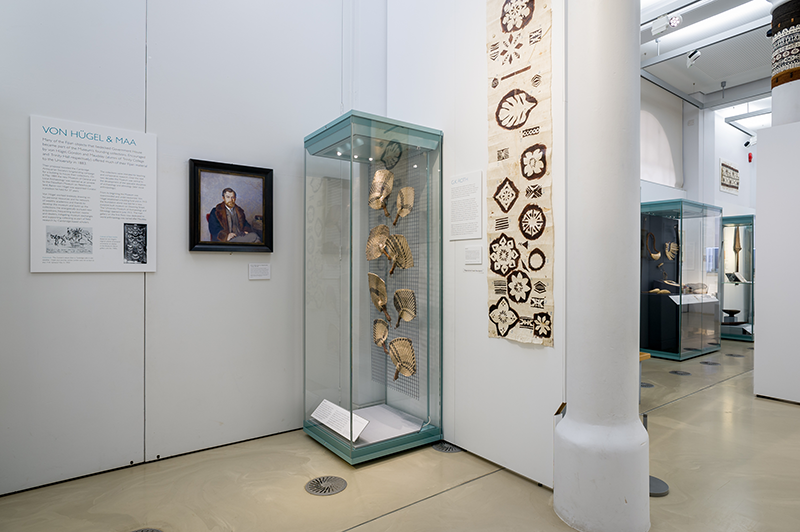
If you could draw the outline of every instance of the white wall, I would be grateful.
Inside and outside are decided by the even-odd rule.
[[[796,351],[796,337],[794,333],[796,309],[792,283],[787,272],[787,265],[797,264],[800,259],[800,248],[791,243],[791,219],[797,208],[797,199],[800,194],[800,182],[797,178],[796,151],[800,141],[800,122],[760,130],[758,144],[760,152],[758,171],[761,177],[759,187],[757,220],[755,226],[755,236],[757,248],[755,297],[757,342],[754,373],[754,394],[800,403],[800,386],[797,379],[800,374],[800,359]]]
[[[288,3],[158,1],[127,0],[118,2],[41,0],[0,4],[0,66],[3,72],[0,95],[0,172],[5,184],[19,196],[2,210],[3,226],[21,228],[6,233],[7,253],[0,254],[0,299],[3,303],[0,339],[0,494],[98,471],[300,427],[302,422],[301,302],[303,137],[353,107],[382,115],[386,109],[386,2],[361,0],[312,1],[301,8]],[[144,131],[158,135],[158,272],[150,274],[29,274],[29,115],[33,114]],[[188,253],[188,161],[189,157],[273,168],[274,172],[275,252],[271,254]],[[247,281],[248,262],[271,262],[272,281]],[[223,323],[229,309],[236,316],[232,324]]]
[[[479,273],[464,271],[465,246],[483,245],[483,256],[486,261],[486,240],[444,242],[444,439],[543,484],[553,486],[553,415],[563,399],[565,249],[564,138],[556,136],[553,196],[556,218],[556,321],[555,348],[523,345],[506,340],[488,338],[486,262]],[[486,177],[487,147],[486,3],[482,0],[450,0],[432,3],[421,0],[388,0],[388,113],[390,117],[440,129],[444,131],[444,186],[454,177],[480,169]],[[554,17],[554,108],[555,130],[563,135],[563,15],[559,4]],[[444,205],[444,219],[448,221],[449,205]]]
[[[714,165],[714,171],[707,176],[708,183],[713,194],[713,200],[707,202],[723,208],[723,216],[731,216],[755,213],[755,173],[756,166],[755,147],[744,147],[744,143],[751,138],[727,123],[714,111],[713,116],[715,123],[714,161],[708,161]],[[720,190],[720,160],[727,161],[739,170],[740,183],[738,196]],[[754,152],[754,159],[752,163],[748,162],[748,152]]]
[[[643,78],[640,78],[642,123],[641,132],[641,180],[658,183],[679,188],[683,187],[683,165],[682,100]]]

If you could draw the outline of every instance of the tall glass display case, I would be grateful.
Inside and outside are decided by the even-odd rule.
[[[754,244],[754,215],[726,217],[722,217],[722,249],[721,262],[723,275],[721,330],[722,338],[754,342],[754,289],[755,283]]]
[[[442,342],[442,236],[441,207],[442,132],[364,113],[351,111],[305,138],[304,375],[304,431],[352,465],[441,439]]]
[[[721,283],[719,256],[722,208],[686,200],[672,200],[646,203],[641,204],[641,264],[640,349],[656,357],[677,360],[683,360],[718,350],[720,346],[720,305],[719,298]]]

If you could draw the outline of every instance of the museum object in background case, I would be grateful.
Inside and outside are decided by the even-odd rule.
[[[352,465],[441,439],[442,298],[441,131],[352,111],[305,138],[304,381],[304,431]]]
[[[726,339],[754,341],[754,280],[755,276],[754,253],[754,216],[750,215],[722,217],[722,252],[721,256],[722,278],[722,297],[721,336]]]
[[[719,252],[722,208],[686,200],[672,200],[646,203],[641,204],[641,261],[640,348],[655,357],[683,360],[718,350],[720,346],[720,301]]]

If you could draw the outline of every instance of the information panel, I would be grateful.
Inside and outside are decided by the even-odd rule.
[[[151,134],[31,115],[31,272],[156,272],[156,136]]]

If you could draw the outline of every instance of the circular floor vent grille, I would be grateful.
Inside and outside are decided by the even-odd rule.
[[[719,362],[709,361],[701,361],[700,364],[712,366],[720,365],[720,363]]]
[[[324,496],[336,494],[342,492],[347,486],[347,482],[342,478],[334,476],[322,476],[311,480],[304,486],[307,492],[313,495]]]
[[[654,384],[645,382],[641,382],[640,385],[643,388],[653,388],[654,386]]]
[[[132,531],[135,532],[162,532],[161,530],[152,528],[142,528],[144,529],[139,529]]]
[[[742,354],[737,354],[729,353],[725,355],[729,357],[731,357],[742,358],[746,356]]]
[[[463,451],[458,447],[452,444],[445,441],[440,441],[433,445],[433,449],[440,452],[447,453],[455,453]]]
[[[675,370],[668,373],[681,376],[688,376],[692,374],[689,372],[679,370]]]

